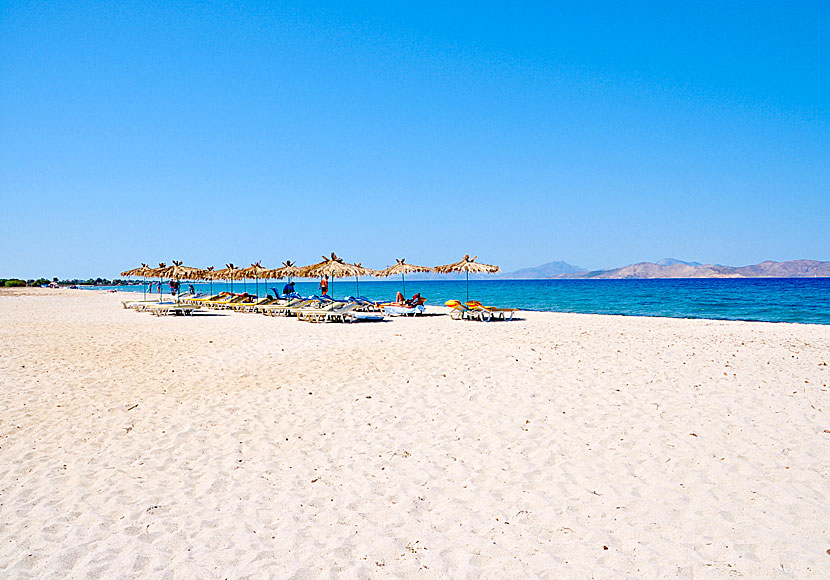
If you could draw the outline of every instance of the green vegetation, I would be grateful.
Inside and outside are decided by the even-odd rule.
[[[36,287],[48,285],[53,282],[61,286],[81,285],[98,286],[116,286],[138,284],[142,283],[136,280],[116,279],[110,280],[105,278],[85,279],[71,279],[59,280],[56,276],[51,279],[43,277],[36,279],[31,279],[25,280],[13,278],[0,278],[0,287],[18,287],[25,286]]]

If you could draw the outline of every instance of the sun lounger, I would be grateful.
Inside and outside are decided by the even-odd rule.
[[[196,304],[202,304],[209,301],[216,300],[221,300],[225,296],[231,295],[227,293],[220,293],[218,294],[211,295],[207,294],[202,294],[183,298],[181,299],[187,303]]]
[[[347,314],[347,318],[344,322],[372,322],[383,321],[385,317],[384,313],[379,311],[359,311],[355,310]]]
[[[232,304],[251,303],[253,296],[244,294],[240,295],[236,295],[230,298],[221,300],[204,302],[204,305],[216,309],[225,309],[230,308]]]
[[[295,299],[292,303],[285,305],[274,305],[273,307],[270,305],[262,307],[262,313],[273,316],[294,316],[301,308],[315,307],[320,304],[318,301],[311,299]]]
[[[277,299],[272,297],[267,297],[251,303],[245,302],[241,302],[230,304],[229,307],[235,311],[244,312],[257,312],[259,307],[271,304],[277,301]]]
[[[304,320],[310,322],[330,322],[337,321],[344,322],[351,321],[349,314],[358,306],[354,303],[338,303],[334,302],[319,308],[302,308],[297,311],[297,316],[298,320]]]
[[[457,300],[449,300],[444,303],[445,305],[451,308],[450,317],[454,320],[468,320],[491,321],[493,314],[482,309],[473,309],[469,307]]]
[[[469,301],[464,304],[472,311],[489,312],[493,319],[512,320],[513,316],[516,311],[516,308],[502,308],[490,306],[484,306],[480,301]]]
[[[368,299],[364,297],[359,297],[347,296],[345,301],[354,303],[358,306],[354,311],[361,312],[380,312],[382,307],[380,303]]]
[[[390,316],[413,316],[425,313],[425,307],[421,304],[412,306],[403,304],[392,303],[390,304],[385,304],[381,307],[384,313]]]
[[[150,304],[157,304],[160,302],[156,299],[157,300],[127,300],[121,301],[122,305],[124,309],[137,309],[143,305]]]
[[[147,311],[159,305],[174,305],[177,303],[173,301],[138,301],[129,306],[128,307],[133,309],[138,312],[142,312]]]
[[[284,315],[284,309],[291,307],[297,306],[306,301],[306,299],[298,298],[294,298],[290,299],[280,299],[272,303],[258,307],[257,312],[267,315],[272,316]]]
[[[199,307],[191,305],[170,303],[171,304],[157,304],[154,306],[148,306],[145,310],[156,316],[169,315],[178,315],[191,316],[194,310],[199,310]]]

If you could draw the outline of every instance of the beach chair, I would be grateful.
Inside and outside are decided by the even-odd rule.
[[[229,294],[226,293],[221,293],[212,295],[206,294],[199,294],[192,296],[184,297],[179,300],[192,304],[202,304],[208,301],[215,300],[220,300],[224,296]]]
[[[213,300],[220,300],[224,298],[233,295],[228,292],[221,292],[216,294],[210,295],[204,295],[190,298],[189,301],[200,302],[205,302]]]
[[[157,306],[162,305],[162,306],[169,305],[173,305],[177,304],[173,301],[163,301],[145,302],[141,301],[143,302],[138,303],[133,306],[133,309],[138,312],[143,312],[148,311]]]
[[[450,317],[454,320],[470,320],[489,321],[493,318],[491,313],[482,309],[472,309],[463,303],[457,300],[448,300],[444,304],[451,308]]]
[[[204,302],[204,305],[214,309],[228,309],[232,304],[246,303],[244,302],[250,303],[252,296],[245,294],[235,295],[218,300],[213,300]]]
[[[284,305],[270,305],[262,307],[262,313],[272,316],[294,316],[297,312],[303,308],[314,307],[320,303],[313,299],[294,299],[291,303]]]
[[[258,307],[256,311],[262,314],[270,316],[275,316],[282,315],[282,310],[288,307],[296,306],[303,302],[306,299],[298,298],[291,298],[289,299],[281,298],[269,304]]]
[[[408,305],[396,303],[390,303],[382,305],[382,311],[389,316],[414,316],[425,313],[425,308],[422,304],[412,305]]]
[[[490,306],[484,306],[480,301],[469,301],[465,303],[466,307],[474,311],[489,312],[493,320],[512,320],[513,316],[516,311],[516,308],[502,308]]]
[[[138,310],[139,306],[150,304],[156,304],[160,302],[157,300],[123,300],[121,302],[124,309],[133,309]]]
[[[169,315],[174,315],[191,316],[195,310],[199,310],[198,306],[185,304],[163,303],[152,306],[148,306],[145,310],[156,316]]]
[[[344,299],[348,302],[352,302],[357,305],[356,312],[381,312],[382,308],[381,304],[364,297],[357,297],[349,296]]]
[[[259,307],[265,306],[273,303],[277,301],[277,299],[272,297],[267,297],[251,303],[245,302],[234,303],[229,305],[232,310],[240,312],[257,312]]]
[[[379,322],[385,319],[384,313],[380,311],[363,311],[355,310],[346,314],[345,322]]]
[[[297,319],[312,322],[331,322],[335,321],[346,322],[351,320],[347,320],[350,313],[355,310],[357,304],[349,302],[333,302],[318,308],[302,308],[297,311]]]

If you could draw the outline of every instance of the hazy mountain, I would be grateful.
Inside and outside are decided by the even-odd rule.
[[[568,263],[563,261],[553,261],[534,267],[521,269],[513,272],[503,274],[498,277],[508,279],[538,279],[551,278],[563,274],[570,274],[582,272],[586,272],[585,269]]]
[[[680,260],[673,258],[666,258],[656,262],[657,265],[665,266],[669,266],[679,264],[683,264],[691,266],[702,266],[703,264],[699,262],[691,262]]]
[[[668,259],[660,262],[673,262],[669,264],[643,262],[615,269],[561,274],[554,277],[561,278],[643,279],[648,278],[737,278],[780,277],[830,277],[830,261],[796,260],[784,262],[767,261],[754,265],[738,267],[706,264],[689,263]]]

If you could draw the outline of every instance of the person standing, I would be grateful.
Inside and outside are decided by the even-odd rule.
[[[322,295],[328,295],[328,277],[326,274],[321,280],[320,285],[319,285]]]

